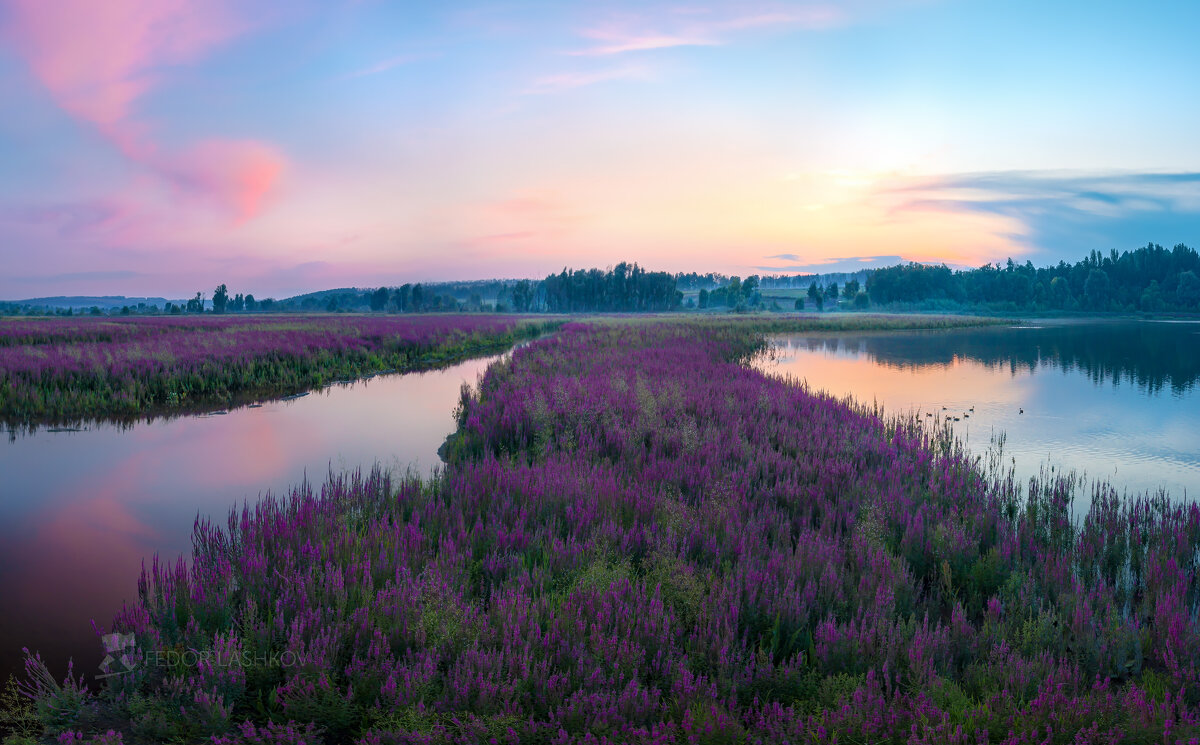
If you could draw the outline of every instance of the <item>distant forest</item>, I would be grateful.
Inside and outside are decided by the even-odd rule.
[[[1036,268],[1029,262],[1019,266],[1010,259],[1005,266],[987,265],[978,269],[956,271],[943,266],[909,264],[874,270],[868,276],[865,287],[872,305],[906,304],[980,306],[1008,309],[1135,312],[1200,311],[1200,257],[1195,250],[1181,244],[1169,250],[1153,243],[1145,247],[1120,253],[1113,249],[1107,256],[1095,251],[1075,264],[1060,263],[1053,267]]]
[[[425,284],[404,284],[397,288],[382,287],[362,295],[365,305],[375,311],[410,312],[427,312],[439,310],[566,313],[573,312],[650,312],[671,310],[680,307],[683,293],[678,290],[675,275],[664,272],[649,272],[637,265],[623,262],[610,269],[564,270],[540,280],[520,280]],[[353,296],[333,295],[327,303],[340,302],[353,303]]]
[[[987,265],[977,269],[954,270],[942,265],[909,264],[848,274],[737,277],[713,273],[678,273],[647,271],[635,263],[622,262],[608,269],[566,269],[539,280],[511,280],[405,285],[368,291],[345,290],[282,301],[275,306],[282,310],[366,310],[400,312],[458,311],[543,312],[658,312],[689,308],[755,310],[780,307],[774,301],[788,298],[782,309],[871,308],[966,309],[983,307],[1000,311],[1066,311],[1155,312],[1200,310],[1200,254],[1181,243],[1170,250],[1151,244],[1132,251],[1091,254],[1077,263],[1035,268],[1031,262]]]
[[[986,265],[977,269],[956,270],[943,265],[907,264],[849,274],[734,276],[718,274],[652,272],[625,261],[607,269],[566,269],[539,280],[489,280],[408,284],[364,290],[355,288],[327,290],[280,300],[230,293],[222,283],[208,299],[202,291],[186,301],[166,302],[164,307],[138,300],[121,307],[57,307],[31,303],[0,303],[0,314],[87,313],[94,315],[216,312],[523,312],[658,312],[688,309],[770,310],[879,309],[912,310],[988,310],[998,312],[1200,312],[1200,254],[1181,243],[1170,250],[1151,244],[1133,251],[1102,253],[1094,251],[1080,262],[1037,268],[1030,262]],[[117,299],[103,298],[110,305]]]

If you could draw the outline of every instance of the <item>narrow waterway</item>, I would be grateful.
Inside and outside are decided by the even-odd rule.
[[[471,360],[436,371],[382,376],[328,388],[296,398],[220,414],[163,419],[126,428],[96,424],[79,431],[42,430],[0,441],[0,683],[21,667],[23,646],[40,652],[58,675],[64,671],[68,656],[90,678],[103,656],[101,644],[90,628],[92,619],[106,627],[124,602],[135,600],[140,567],[156,553],[170,560],[190,553],[192,524],[198,513],[223,520],[231,507],[269,491],[281,493],[305,479],[318,486],[331,469],[414,468],[426,474],[440,463],[436,451],[454,427],[452,414],[463,382],[473,383],[498,356]]]

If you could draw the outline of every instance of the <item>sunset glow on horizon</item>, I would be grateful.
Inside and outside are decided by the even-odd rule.
[[[0,299],[96,294],[183,297],[225,282],[232,291],[279,296],[327,288],[438,280],[541,276],[562,269],[636,261],[651,269],[749,274],[849,270],[912,260],[972,267],[1009,258],[1043,264],[1147,244],[1200,243],[1200,112],[1191,39],[1200,24],[1200,6],[910,0],[823,2],[331,2],[140,0],[0,0],[0,259]]]

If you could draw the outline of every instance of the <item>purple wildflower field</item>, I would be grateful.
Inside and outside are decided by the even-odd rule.
[[[305,390],[342,378],[389,369],[407,369],[438,364],[454,357],[505,348],[537,327],[518,318],[474,315],[432,315],[428,316],[262,316],[162,317],[119,319],[43,319],[0,322],[0,419],[13,425],[104,418],[125,418],[199,408],[221,408],[232,403]]]
[[[134,635],[125,670],[95,693],[74,676],[58,683],[34,655],[27,664],[39,718],[68,742],[357,743],[1200,743],[1200,507],[1159,496],[1120,496],[1108,485],[1095,486],[1082,516],[1075,516],[1075,477],[1053,472],[1019,485],[1000,459],[971,455],[945,431],[904,419],[887,419],[745,366],[762,342],[749,324],[656,322],[619,325],[571,323],[493,366],[475,391],[465,391],[445,471],[431,480],[349,474],[232,512],[226,525],[197,521],[192,561],[151,565],[140,580],[140,600],[105,630]]]

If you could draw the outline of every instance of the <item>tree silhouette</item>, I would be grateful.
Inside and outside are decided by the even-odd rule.
[[[376,312],[384,310],[388,302],[391,293],[387,287],[381,287],[371,293],[369,302],[371,310]]]
[[[1181,273],[1179,277],[1177,291],[1177,298],[1180,304],[1190,309],[1194,309],[1200,306],[1200,279],[1195,272],[1189,270]]]
[[[213,301],[213,313],[224,313],[229,299],[227,288],[225,284],[221,284],[214,290]]]
[[[1098,310],[1106,309],[1108,305],[1110,285],[1108,274],[1102,269],[1094,268],[1089,273],[1084,288],[1084,294],[1089,307]]]
[[[952,270],[945,266],[931,266],[912,263],[874,270],[867,274],[866,288],[873,302],[880,304],[934,301],[956,304],[980,304],[1011,308],[1116,310],[1120,311],[1195,310],[1200,306],[1200,296],[1192,292],[1192,278],[1200,274],[1200,254],[1182,243],[1169,250],[1158,244],[1150,244],[1131,251],[1102,253],[1096,250],[1072,265],[1061,260],[1057,265],[1035,268],[1030,260],[1021,265],[1013,261],[966,270]],[[844,296],[850,297],[848,282]]]

